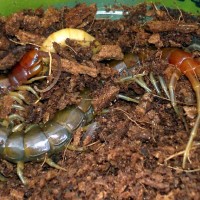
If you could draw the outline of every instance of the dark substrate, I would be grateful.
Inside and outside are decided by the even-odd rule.
[[[26,112],[20,112],[11,108],[13,102],[5,90],[1,90],[1,107],[0,116],[2,120],[12,113],[18,113],[25,118],[27,124],[36,123],[44,123],[53,117],[56,112],[70,105],[77,105],[81,98],[81,92],[88,88],[96,114],[94,121],[98,123],[98,127],[90,137],[83,140],[81,136],[83,132],[80,128],[75,132],[72,144],[78,146],[87,146],[86,150],[79,152],[66,149],[58,154],[52,155],[52,159],[67,171],[60,171],[40,162],[25,163],[24,175],[29,180],[27,186],[23,186],[16,173],[16,165],[1,159],[0,166],[1,173],[7,178],[7,182],[0,182],[0,199],[148,199],[200,199],[200,184],[199,171],[192,172],[185,169],[198,169],[200,160],[199,154],[200,150],[198,146],[199,136],[195,138],[196,145],[190,153],[191,162],[187,161],[187,168],[182,170],[182,155],[177,156],[165,162],[166,158],[184,149],[189,137],[190,132],[185,130],[183,122],[175,113],[168,99],[163,96],[157,95],[149,80],[149,73],[153,72],[157,78],[159,74],[168,82],[174,68],[161,58],[162,48],[171,47],[186,48],[192,44],[193,38],[200,39],[200,19],[179,10],[168,10],[151,5],[148,9],[144,3],[136,7],[122,7],[126,11],[123,19],[115,21],[101,19],[95,20],[96,6],[82,4],[72,8],[65,7],[58,10],[52,7],[45,11],[39,9],[34,11],[28,10],[14,14],[8,18],[0,17],[0,66],[1,74],[7,74],[10,70],[21,58],[24,53],[33,47],[32,43],[40,45],[48,35],[64,27],[69,27],[82,29],[94,36],[101,44],[111,48],[111,53],[107,51],[101,58],[93,58],[91,47],[85,48],[69,40],[65,41],[71,48],[61,48],[58,44],[54,44],[58,55],[64,60],[90,67],[91,71],[97,72],[94,76],[88,71],[74,72],[62,68],[60,77],[55,86],[47,92],[40,94],[41,98],[40,103],[26,105]],[[110,67],[107,58],[112,58],[117,46],[125,54],[134,53],[139,61],[132,71],[133,75],[146,72],[145,81],[152,90],[150,94],[135,83],[119,83],[120,76]],[[182,76],[177,85],[176,94],[179,107],[184,109],[184,113],[189,129],[193,126],[196,114],[196,99],[190,83],[185,76]],[[122,100],[115,97],[119,92],[131,97],[140,97],[139,104]],[[40,81],[31,82],[32,87],[44,88],[48,85],[46,81]],[[58,72],[58,63],[54,60],[50,82]],[[24,95],[30,103],[35,101],[35,96],[25,91]],[[199,58],[199,51],[194,51],[194,56]],[[146,22],[147,18],[152,20]]]

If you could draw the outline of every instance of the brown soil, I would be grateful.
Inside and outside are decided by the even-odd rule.
[[[169,101],[163,96],[157,96],[149,80],[149,72],[162,76],[168,82],[174,68],[161,58],[162,48],[171,47],[185,48],[191,44],[193,38],[200,39],[200,18],[180,11],[163,8],[158,9],[152,4],[148,10],[145,4],[134,7],[122,7],[126,11],[124,18],[116,21],[101,19],[95,19],[96,6],[82,4],[72,8],[64,7],[60,9],[50,8],[45,11],[38,9],[34,11],[28,10],[14,14],[7,18],[0,17],[0,73],[6,75],[10,70],[21,58],[25,52],[34,47],[33,43],[40,46],[48,35],[64,27],[70,27],[82,29],[92,35],[103,45],[101,51],[93,56],[92,50],[95,44],[85,48],[73,41],[67,40],[68,47],[62,49],[58,44],[54,44],[57,54],[61,60],[61,74],[55,86],[45,93],[40,93],[41,99],[37,104],[31,104],[37,99],[29,92],[22,92],[30,104],[26,106],[26,112],[18,111],[12,108],[13,101],[3,88],[1,92],[0,107],[0,118],[5,118],[12,113],[17,113],[25,117],[27,124],[36,123],[44,123],[53,117],[56,112],[70,105],[77,105],[81,100],[80,94],[87,88],[93,98],[93,104],[96,114],[94,121],[98,123],[98,127],[90,138],[81,139],[82,130],[78,129],[74,135],[73,145],[87,145],[87,150],[81,152],[66,150],[52,156],[52,159],[68,171],[60,171],[40,162],[25,163],[24,175],[29,181],[27,186],[23,186],[16,173],[16,165],[2,159],[0,165],[0,172],[7,178],[7,182],[0,182],[0,199],[158,199],[200,199],[200,171],[192,172],[182,169],[182,155],[173,158],[166,163],[165,159],[174,154],[183,150],[188,140],[190,132],[185,130],[184,124],[175,113]],[[116,71],[110,67],[112,63],[107,59],[121,60],[124,54],[132,53],[136,55],[135,66],[132,70],[133,75],[146,72],[145,80],[147,84],[154,92],[148,94],[136,83],[123,83],[119,82],[120,77]],[[179,105],[185,112],[186,121],[190,129],[194,124],[196,113],[196,99],[190,83],[185,76],[182,76],[177,85],[176,94]],[[59,69],[57,60],[53,58],[52,71],[48,84],[45,80],[32,82],[31,86],[36,86],[41,89],[46,88],[54,79]],[[187,162],[187,169],[198,169],[200,160],[199,154],[200,150],[197,144],[190,154],[191,162]],[[138,104],[115,98],[119,93],[131,97],[141,97]],[[199,57],[199,52],[195,51],[194,56]],[[195,141],[199,140],[200,136],[196,136]],[[148,17],[151,21],[145,21]]]

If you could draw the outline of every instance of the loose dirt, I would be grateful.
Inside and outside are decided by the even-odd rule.
[[[173,10],[162,7],[158,8],[154,5],[141,4],[136,7],[123,6],[124,15],[121,19],[113,21],[108,19],[95,19],[96,9],[95,3],[89,6],[81,4],[73,8],[64,7],[60,9],[50,8],[45,11],[41,9],[34,10],[26,10],[12,14],[9,18],[0,17],[0,65],[1,75],[7,76],[11,68],[16,65],[27,51],[42,43],[52,32],[68,27],[81,29],[92,35],[102,45],[101,50],[94,55],[93,51],[94,43],[89,47],[83,47],[75,42],[67,39],[68,46],[64,48],[54,43],[55,52],[61,60],[61,65],[53,58],[51,76],[47,79],[35,81],[29,85],[43,90],[53,81],[60,69],[61,75],[53,88],[43,93],[38,93],[41,99],[35,105],[36,97],[28,91],[22,91],[29,104],[25,104],[25,111],[20,111],[12,108],[13,100],[9,96],[6,89],[1,89],[0,108],[0,116],[3,120],[12,113],[19,114],[25,118],[26,124],[45,123],[54,117],[55,113],[71,105],[77,105],[81,99],[81,93],[87,89],[90,94],[96,117],[92,120],[98,123],[97,128],[91,134],[83,137],[84,132],[81,128],[75,132],[72,144],[86,147],[85,151],[72,151],[67,149],[52,156],[53,160],[67,170],[60,171],[40,162],[30,162],[25,164],[24,175],[29,181],[27,186],[23,186],[16,173],[16,165],[2,159],[0,163],[0,172],[7,178],[7,182],[0,182],[0,193],[1,199],[84,199],[158,199],[200,199],[200,171],[188,171],[194,169],[199,169],[200,158],[199,135],[195,138],[194,147],[190,153],[190,159],[187,163],[187,168],[182,170],[182,154],[165,161],[171,156],[184,150],[189,137],[190,131],[186,131],[184,124],[174,111],[170,102],[161,89],[161,95],[157,94],[150,81],[149,75],[152,71],[156,78],[161,75],[168,84],[175,67],[170,65],[162,57],[162,52],[164,48],[174,47],[187,50],[188,46],[194,45],[193,39],[200,40],[200,17],[191,15],[179,10]],[[183,112],[189,129],[194,125],[196,113],[196,99],[190,83],[183,75],[176,86],[176,94],[178,105]],[[147,85],[152,91],[148,93],[134,81],[128,82],[119,81],[128,74],[120,74],[112,67],[117,62],[122,62],[124,55],[130,54],[134,55],[127,65],[131,66],[128,73],[132,75],[145,74],[144,79]],[[120,94],[137,99],[138,103],[131,102],[118,98]],[[199,58],[199,51],[193,51],[194,57]],[[118,6],[112,9],[119,10]]]

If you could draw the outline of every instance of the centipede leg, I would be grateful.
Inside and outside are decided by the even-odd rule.
[[[159,88],[156,80],[153,73],[151,71],[150,76],[150,80],[156,91],[158,95],[161,95],[161,92]]]
[[[59,170],[68,171],[66,169],[62,167],[57,164],[50,158],[46,158],[45,163],[46,163],[50,166]]]
[[[21,131],[24,125],[23,122],[24,122],[24,118],[18,114],[11,114],[11,116],[10,114],[6,120],[5,118],[1,124],[4,126],[8,127],[8,126],[12,127],[12,132]],[[14,101],[16,102],[11,105],[11,108],[19,111],[25,111],[25,107],[23,106],[23,102],[27,103],[28,105],[28,103],[25,99],[25,97],[21,94],[17,92],[10,92],[9,91],[8,96],[10,96],[13,100]],[[16,124],[12,122],[15,120],[22,122],[21,124],[17,124],[16,126],[13,124]],[[15,104],[16,103],[18,104]]]
[[[24,96],[18,92],[9,92],[9,94],[15,101],[21,105],[24,103],[22,102],[25,102],[28,106],[29,102],[27,102]]]
[[[27,181],[25,177],[23,176],[24,162],[20,161],[18,162],[17,163],[17,172],[18,176],[24,185],[28,184],[27,183]]]
[[[7,180],[0,172],[0,181],[5,182]]]
[[[22,131],[24,127],[24,123],[20,123],[22,124],[19,124],[15,126],[12,128],[12,132],[17,132]]]
[[[183,160],[182,166],[184,169],[186,165],[186,161],[189,155],[190,150],[191,150],[194,139],[196,137],[198,129],[200,122],[200,83],[198,79],[191,73],[190,74],[188,71],[187,76],[191,83],[196,95],[197,103],[197,107],[198,115],[196,119],[194,127],[193,126],[192,130],[190,134],[190,137],[185,150]]]
[[[82,152],[87,150],[87,147],[78,147],[74,145],[70,144],[69,143],[66,147],[67,149],[73,151]]]
[[[193,142],[195,137],[196,137],[198,129],[200,122],[200,115],[199,113],[196,119],[195,124],[190,134],[189,140],[185,149],[183,160],[182,166],[184,169],[186,165],[186,161],[189,156],[189,153],[192,147]]]
[[[32,87],[23,85],[24,86],[20,86],[19,85],[18,90],[24,90],[29,91],[37,97],[37,99],[40,99],[37,93]]]
[[[35,77],[30,79],[25,83],[28,83],[29,84],[34,82],[35,81],[41,80],[47,78],[47,76],[38,76],[40,77]]]
[[[164,92],[166,96],[166,97],[170,99],[170,96],[168,90],[167,85],[163,77],[159,76],[158,75],[158,79],[162,89]],[[151,71],[150,76],[150,80],[156,91],[159,96],[161,96],[161,92],[158,85],[153,73]]]
[[[139,102],[139,100],[126,96],[122,94],[118,94],[117,97],[117,98],[122,99],[126,101],[133,102],[138,104]]]
[[[18,120],[22,122],[24,121],[24,118],[17,114],[13,114],[9,115],[8,119],[9,117],[9,121],[12,121],[17,119]]]
[[[139,77],[135,79],[135,82],[144,89],[147,93],[151,93],[152,91],[147,85],[143,79],[143,77]]]
[[[168,98],[170,99],[170,95],[168,91],[167,85],[163,77],[159,76],[158,77],[159,81],[162,89],[167,97]]]
[[[15,104],[13,104],[12,107],[13,108],[20,111],[24,111],[25,109],[23,106]]]
[[[3,126],[8,127],[10,125],[12,128],[12,132],[14,132],[22,130],[22,129],[24,125],[24,118],[17,114],[12,114],[8,116],[8,119],[5,119],[2,123]],[[15,126],[14,125],[14,120],[17,120],[21,122],[21,123]]]

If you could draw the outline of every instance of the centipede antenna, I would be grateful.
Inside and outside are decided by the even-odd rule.
[[[25,109],[23,106],[15,104],[13,104],[12,107],[13,108],[17,110],[24,111]]]
[[[19,124],[15,126],[12,128],[12,132],[16,132],[20,131],[24,128],[24,124],[22,123],[20,124]]]
[[[150,93],[153,91],[147,86],[148,85],[144,82],[143,77],[138,77],[140,78],[136,78],[135,81],[138,85],[142,87],[146,92]]]
[[[119,95],[118,93],[117,98],[125,100],[131,102],[137,103],[138,105],[139,101],[133,98],[120,94]]]
[[[17,164],[17,173],[20,179],[25,186],[27,183],[27,181],[25,177],[23,176],[24,162],[20,161],[18,161]]]
[[[159,88],[156,80],[152,72],[150,74],[150,80],[156,91],[158,95],[161,95],[161,92]]]
[[[56,164],[52,159],[48,158],[46,158],[45,163],[46,163],[50,166],[59,170],[67,171],[68,170]]]
[[[167,85],[163,77],[159,76],[158,77],[158,78],[162,88],[168,99],[170,99],[170,96],[168,90]]]
[[[17,114],[12,114],[10,115],[9,115],[8,119],[10,120],[8,121],[18,120],[22,122],[24,121],[24,118]]]
[[[39,98],[39,97],[37,93],[32,87],[28,86],[20,86],[19,85],[18,90],[22,90],[29,91],[37,97],[38,100]]]

